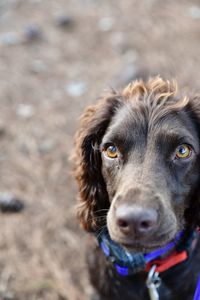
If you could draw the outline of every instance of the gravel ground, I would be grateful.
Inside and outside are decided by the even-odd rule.
[[[56,0],[0,0],[0,193],[8,192],[24,201],[25,209],[20,214],[0,214],[0,300],[88,300],[91,292],[84,260],[86,237],[80,229],[75,218],[74,209],[77,191],[71,171],[70,156],[73,152],[73,138],[77,125],[78,116],[88,104],[95,103],[102,91],[111,87],[119,88],[135,77],[147,77],[158,73],[167,78],[176,78],[183,89],[192,93],[200,90],[199,78],[200,72],[200,10],[199,1],[145,0],[141,1],[131,0]]]

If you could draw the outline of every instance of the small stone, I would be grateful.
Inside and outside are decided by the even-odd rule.
[[[67,85],[65,89],[68,94],[69,95],[73,97],[79,97],[83,95],[86,91],[87,90],[86,85],[84,82],[73,82],[68,85]]]
[[[138,59],[138,55],[137,52],[132,49],[129,50],[124,52],[122,58],[124,62],[124,64],[129,65],[127,64],[131,64],[131,65],[135,63]]]
[[[30,155],[30,151],[28,145],[25,143],[21,143],[19,146],[20,151],[24,156],[28,157]]]
[[[34,115],[34,109],[32,105],[24,104],[19,104],[16,111],[16,114],[21,117],[25,119],[29,119],[30,118]]]
[[[0,17],[0,24],[5,24],[5,22],[6,22],[10,19],[11,15],[10,11],[3,11],[5,12],[1,12]],[[1,4],[1,0],[0,2]]]
[[[7,160],[7,154],[2,152],[0,152],[0,162]]]
[[[122,87],[126,85],[130,82],[134,80],[137,76],[138,69],[137,68],[134,64],[129,64],[131,65],[124,66],[120,72],[119,73],[114,79],[111,85],[113,88],[117,88]]]
[[[189,8],[189,12],[188,13],[191,18],[196,19],[200,19],[200,7],[198,6],[192,6]]]
[[[127,40],[126,42],[125,35],[121,32],[116,32],[111,35],[110,41],[114,49],[118,51],[116,52],[123,53],[127,50],[128,45],[127,44]]]
[[[65,14],[58,14],[55,18],[55,22],[57,26],[63,28],[67,28],[71,27],[74,23],[74,22],[73,18],[69,15]]]
[[[1,299],[6,300],[14,300],[14,295],[10,292],[4,292],[2,296],[3,298]]]
[[[39,4],[43,1],[41,0],[30,0],[31,3],[35,4]]]
[[[5,32],[7,33],[2,33],[0,36],[0,44],[3,45],[8,46],[12,46],[20,44],[22,40],[19,34],[15,32]]]
[[[48,139],[44,140],[39,146],[38,149],[39,153],[43,155],[49,153],[54,148],[55,144],[54,140],[50,139]]]
[[[41,60],[34,60],[33,62],[32,60],[30,67],[30,71],[33,73],[39,74],[40,73],[44,73],[47,69],[47,67],[45,63]]]
[[[114,26],[114,22],[113,18],[107,17],[103,17],[105,18],[101,18],[99,21],[98,25],[100,30],[104,32],[110,31],[113,27]]]
[[[42,35],[41,29],[40,29],[38,25],[34,24],[31,24],[29,25],[25,28],[24,33],[25,41],[33,41],[41,39]]]
[[[0,120],[0,137],[1,137],[5,136],[6,132],[6,125],[2,122]]]
[[[21,211],[24,207],[24,204],[22,200],[17,198],[12,194],[7,192],[3,192],[5,193],[0,193],[0,210],[3,212],[17,212]]]

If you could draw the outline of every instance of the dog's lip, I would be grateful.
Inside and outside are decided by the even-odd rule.
[[[167,245],[167,244],[172,241],[170,240],[164,243],[150,244],[144,244],[137,242],[139,243],[126,244],[128,243],[121,243],[119,244],[129,252],[136,252],[148,253],[152,251],[157,250]]]
[[[165,239],[164,240],[163,236],[156,239],[160,241],[154,242],[149,241],[147,242],[137,241],[133,242],[122,240],[116,238],[112,238],[115,242],[119,244],[129,252],[137,252],[148,253],[155,250],[159,249],[166,246],[168,243],[172,242],[176,235],[176,233],[172,232],[167,233],[169,234],[165,234],[169,237]]]

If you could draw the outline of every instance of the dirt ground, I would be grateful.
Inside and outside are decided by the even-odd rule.
[[[183,89],[193,93],[200,90],[200,10],[199,1],[149,0],[34,0],[0,0],[0,192],[9,192],[24,200],[25,208],[21,214],[0,214],[0,300],[88,300],[91,292],[84,259],[86,236],[77,223],[74,212],[77,190],[73,177],[70,172],[71,168],[69,158],[73,150],[73,136],[76,130],[78,117],[87,105],[96,102],[101,92],[110,87],[119,87],[138,76],[147,77],[158,73],[167,78],[176,78]]]

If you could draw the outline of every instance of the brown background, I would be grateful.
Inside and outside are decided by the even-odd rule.
[[[76,196],[76,185],[70,173],[69,157],[73,150],[73,137],[77,124],[77,118],[88,104],[94,103],[103,90],[110,87],[122,85],[136,76],[146,76],[159,73],[168,78],[176,77],[181,87],[191,92],[200,90],[200,10],[199,1],[149,0],[28,0],[0,0],[0,192],[10,192],[24,200],[26,207],[22,213],[15,215],[0,215],[0,299],[47,300],[67,299],[72,300],[87,300],[91,291],[84,262],[84,256],[86,235],[80,230],[74,215],[74,207]],[[35,39],[30,33],[35,30]],[[63,20],[68,24],[62,26]]]

